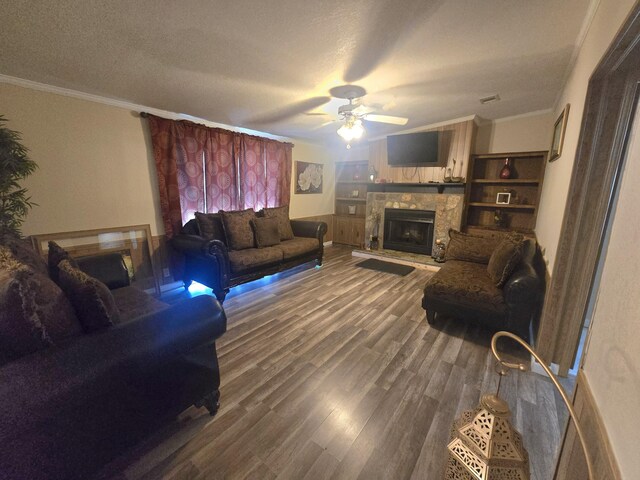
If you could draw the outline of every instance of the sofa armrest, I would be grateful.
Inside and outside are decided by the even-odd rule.
[[[128,446],[149,432],[148,428],[196,403],[219,388],[219,375],[214,341],[226,330],[226,317],[219,303],[210,296],[198,296],[166,309],[101,331],[72,338],[63,343],[0,366],[0,437],[4,446],[0,453],[0,477],[7,478],[89,478],[88,471],[112,459],[122,446]]]
[[[184,301],[171,307],[95,333],[75,337],[63,344],[40,351],[4,365],[0,369],[3,381],[0,385],[0,431],[8,432],[25,428],[24,423],[39,422],[59,409],[64,410],[68,404],[81,404],[94,398],[113,395],[114,384],[130,383],[132,388],[140,388],[140,384],[148,374],[178,356],[184,355],[205,345],[211,344],[226,331],[226,317],[222,308],[215,298],[208,296],[198,296]]]
[[[302,237],[317,238],[322,245],[323,242],[323,238],[327,231],[327,224],[324,222],[319,222],[296,220],[292,220],[290,221],[294,236],[298,237]]]
[[[79,266],[82,271],[106,284],[109,289],[114,289],[129,286],[130,280],[128,272],[121,254],[117,253],[102,254],[94,255],[78,258],[76,260]]]
[[[541,293],[542,283],[540,278],[533,267],[530,263],[523,263],[517,268],[508,280],[503,288],[504,299],[508,306],[512,307],[524,305],[530,306],[538,301]]]
[[[222,300],[224,296],[224,291],[228,288],[230,280],[230,266],[227,246],[219,240],[207,240],[195,235],[180,234],[175,236],[169,241],[172,247],[185,256],[185,282],[195,280],[206,285],[212,289],[217,297]]]

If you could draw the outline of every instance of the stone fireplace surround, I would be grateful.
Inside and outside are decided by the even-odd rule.
[[[460,230],[462,217],[464,195],[460,193],[422,193],[368,192],[366,201],[365,246],[369,248],[369,240],[373,232],[377,218],[378,228],[378,250],[382,250],[384,234],[384,208],[391,209],[431,210],[435,212],[434,242],[439,239],[448,242],[448,232],[450,228]]]

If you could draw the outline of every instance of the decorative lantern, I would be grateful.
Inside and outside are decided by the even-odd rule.
[[[510,421],[511,413],[507,403],[496,395],[486,395],[481,398],[480,404],[475,410],[467,411],[454,423],[451,440],[448,446],[449,456],[445,479],[450,480],[530,480],[528,455],[523,446],[521,436],[513,427]]]

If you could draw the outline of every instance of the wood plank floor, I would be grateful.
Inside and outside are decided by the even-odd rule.
[[[474,325],[444,320],[433,329],[427,324],[420,304],[423,285],[433,272],[418,269],[404,277],[354,267],[361,259],[352,257],[349,248],[329,247],[323,268],[301,268],[234,289],[224,305],[229,320],[228,331],[217,343],[222,377],[221,408],[214,420],[202,409],[189,408],[177,421],[104,470],[98,478],[141,479],[441,479],[450,429],[455,416],[476,406],[481,393],[496,392],[497,377],[489,348],[490,334]],[[530,452],[532,479],[547,480],[552,477],[555,456],[566,414],[550,382],[535,373],[511,374],[502,383],[501,394],[512,406],[513,420]]]

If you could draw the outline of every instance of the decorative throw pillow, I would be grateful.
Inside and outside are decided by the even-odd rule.
[[[58,265],[63,260],[68,260],[73,267],[78,268],[77,262],[71,257],[69,253],[53,241],[48,241],[48,269],[50,278],[55,282],[59,284],[59,276]]]
[[[487,271],[490,277],[497,287],[503,287],[522,258],[524,242],[523,239],[513,236],[508,236],[498,245],[491,256],[487,267]]]
[[[63,339],[80,334],[82,329],[71,304],[59,287],[44,274],[37,272],[11,255],[8,249],[0,248],[0,365],[45,348]]]
[[[294,234],[291,225],[289,215],[289,207],[287,204],[286,206],[271,208],[266,208],[262,210],[262,215],[266,218],[276,218],[278,221],[280,236],[280,240],[290,240],[294,238]]]
[[[18,238],[7,238],[3,239],[3,246],[5,246],[18,261],[34,269],[37,272],[48,276],[48,270],[47,265],[43,258],[32,246],[30,241]]]
[[[111,292],[105,284],[74,267],[69,260],[64,260],[58,264],[60,286],[70,300],[82,325],[85,332],[92,332],[119,323],[120,315]]]
[[[256,218],[254,210],[251,208],[240,211],[232,211],[226,212],[222,210],[219,212],[227,241],[227,246],[232,250],[239,250],[251,248],[255,246],[254,234],[250,222]]]
[[[219,240],[224,243],[226,242],[224,230],[220,214],[216,214],[196,212],[195,215],[196,221],[200,232],[200,236],[208,240]]]
[[[280,244],[279,221],[275,218],[254,218],[251,222],[255,237],[256,245],[258,248],[262,248]]]
[[[484,264],[488,264],[492,254],[502,237],[486,236],[477,236],[460,232],[450,228],[449,233],[450,240],[445,253],[446,260],[458,260]]]

